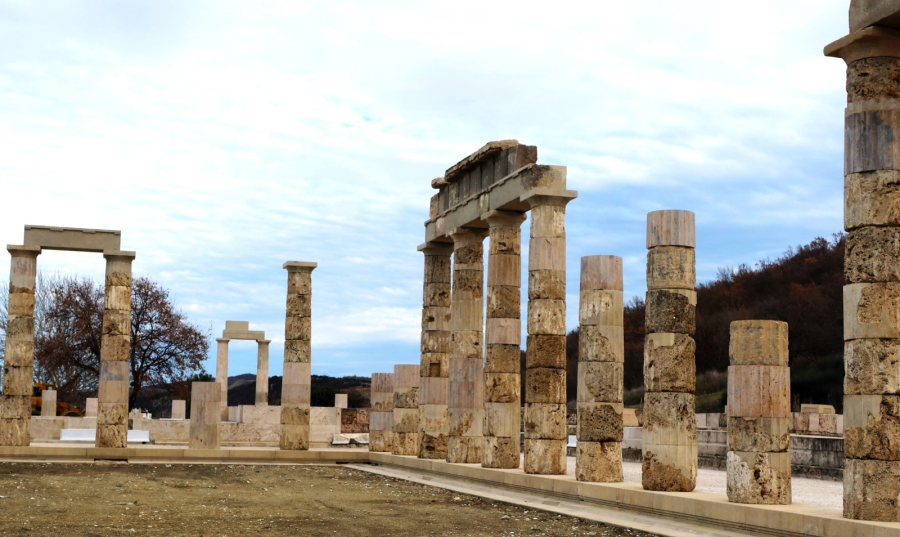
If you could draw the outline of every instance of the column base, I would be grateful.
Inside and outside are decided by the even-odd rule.
[[[419,439],[418,458],[433,460],[445,460],[447,456],[447,451],[448,435],[444,434],[434,435],[426,432],[422,432]]]
[[[726,491],[729,501],[733,503],[772,505],[787,505],[791,503],[791,456],[789,452],[774,453],[756,452],[741,452],[729,451],[727,455],[727,486]]]
[[[697,445],[651,445],[643,445],[642,485],[645,490],[670,492],[692,492],[696,486],[697,466]]]
[[[483,439],[481,436],[473,437],[452,436],[448,438],[447,450],[447,462],[465,464],[480,464],[482,461],[482,445]]]
[[[592,442],[578,441],[576,449],[576,477],[577,481],[610,483],[623,482],[622,447],[620,442]]]
[[[900,506],[897,501],[900,496],[900,462],[888,461],[845,459],[843,487],[844,494],[843,509],[843,516],[848,519],[889,522],[900,522]]]
[[[26,446],[30,446],[30,436],[27,419],[0,419],[0,446],[17,447]]]
[[[485,468],[512,469],[518,469],[520,465],[520,451],[519,447],[520,443],[518,438],[497,437],[484,437],[484,441],[481,465]]]
[[[551,475],[566,475],[567,440],[545,439],[525,439],[524,471],[528,474]]]
[[[418,447],[419,433],[409,432],[394,432],[393,437],[392,454],[396,455],[413,456],[417,456]]]

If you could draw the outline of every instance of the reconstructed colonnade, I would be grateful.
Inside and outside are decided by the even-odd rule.
[[[250,331],[248,321],[238,321],[228,320],[226,324],[221,337],[216,339],[217,345],[217,356],[216,379],[221,391],[220,404],[221,420],[226,421],[228,417],[227,395],[228,391],[228,348],[230,340],[248,340],[257,342],[257,373],[255,397],[256,405],[268,405],[268,371],[269,345],[271,341],[266,339],[264,331]]]

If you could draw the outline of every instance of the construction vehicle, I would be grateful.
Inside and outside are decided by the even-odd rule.
[[[56,391],[56,385],[47,383],[34,383],[32,396],[31,399],[32,415],[40,415],[42,408],[43,391],[48,390]],[[69,403],[57,401],[56,416],[79,417],[83,417],[84,412],[75,406]]]

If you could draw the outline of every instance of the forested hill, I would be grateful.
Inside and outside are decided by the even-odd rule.
[[[721,268],[716,280],[698,285],[696,343],[697,376],[709,371],[725,371],[728,365],[729,325],[733,320],[780,320],[789,323],[790,364],[792,368],[792,398],[795,405],[804,402],[830,403],[840,408],[843,376],[842,292],[845,234],[835,234],[831,241],[819,238],[806,245],[790,249],[776,260],[762,260],[753,266],[743,265],[736,268]],[[644,300],[636,297],[625,306],[625,389],[641,387],[643,378]],[[577,361],[577,330],[569,335],[569,358]]]

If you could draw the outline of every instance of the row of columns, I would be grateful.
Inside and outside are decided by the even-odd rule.
[[[230,338],[216,338],[217,346],[216,378],[221,393],[219,398],[220,404],[220,417],[222,421],[228,421],[228,406],[227,402],[228,386],[228,376],[229,346]],[[255,395],[255,404],[262,406],[268,405],[269,355],[269,346],[272,340],[257,339],[257,369]]]

